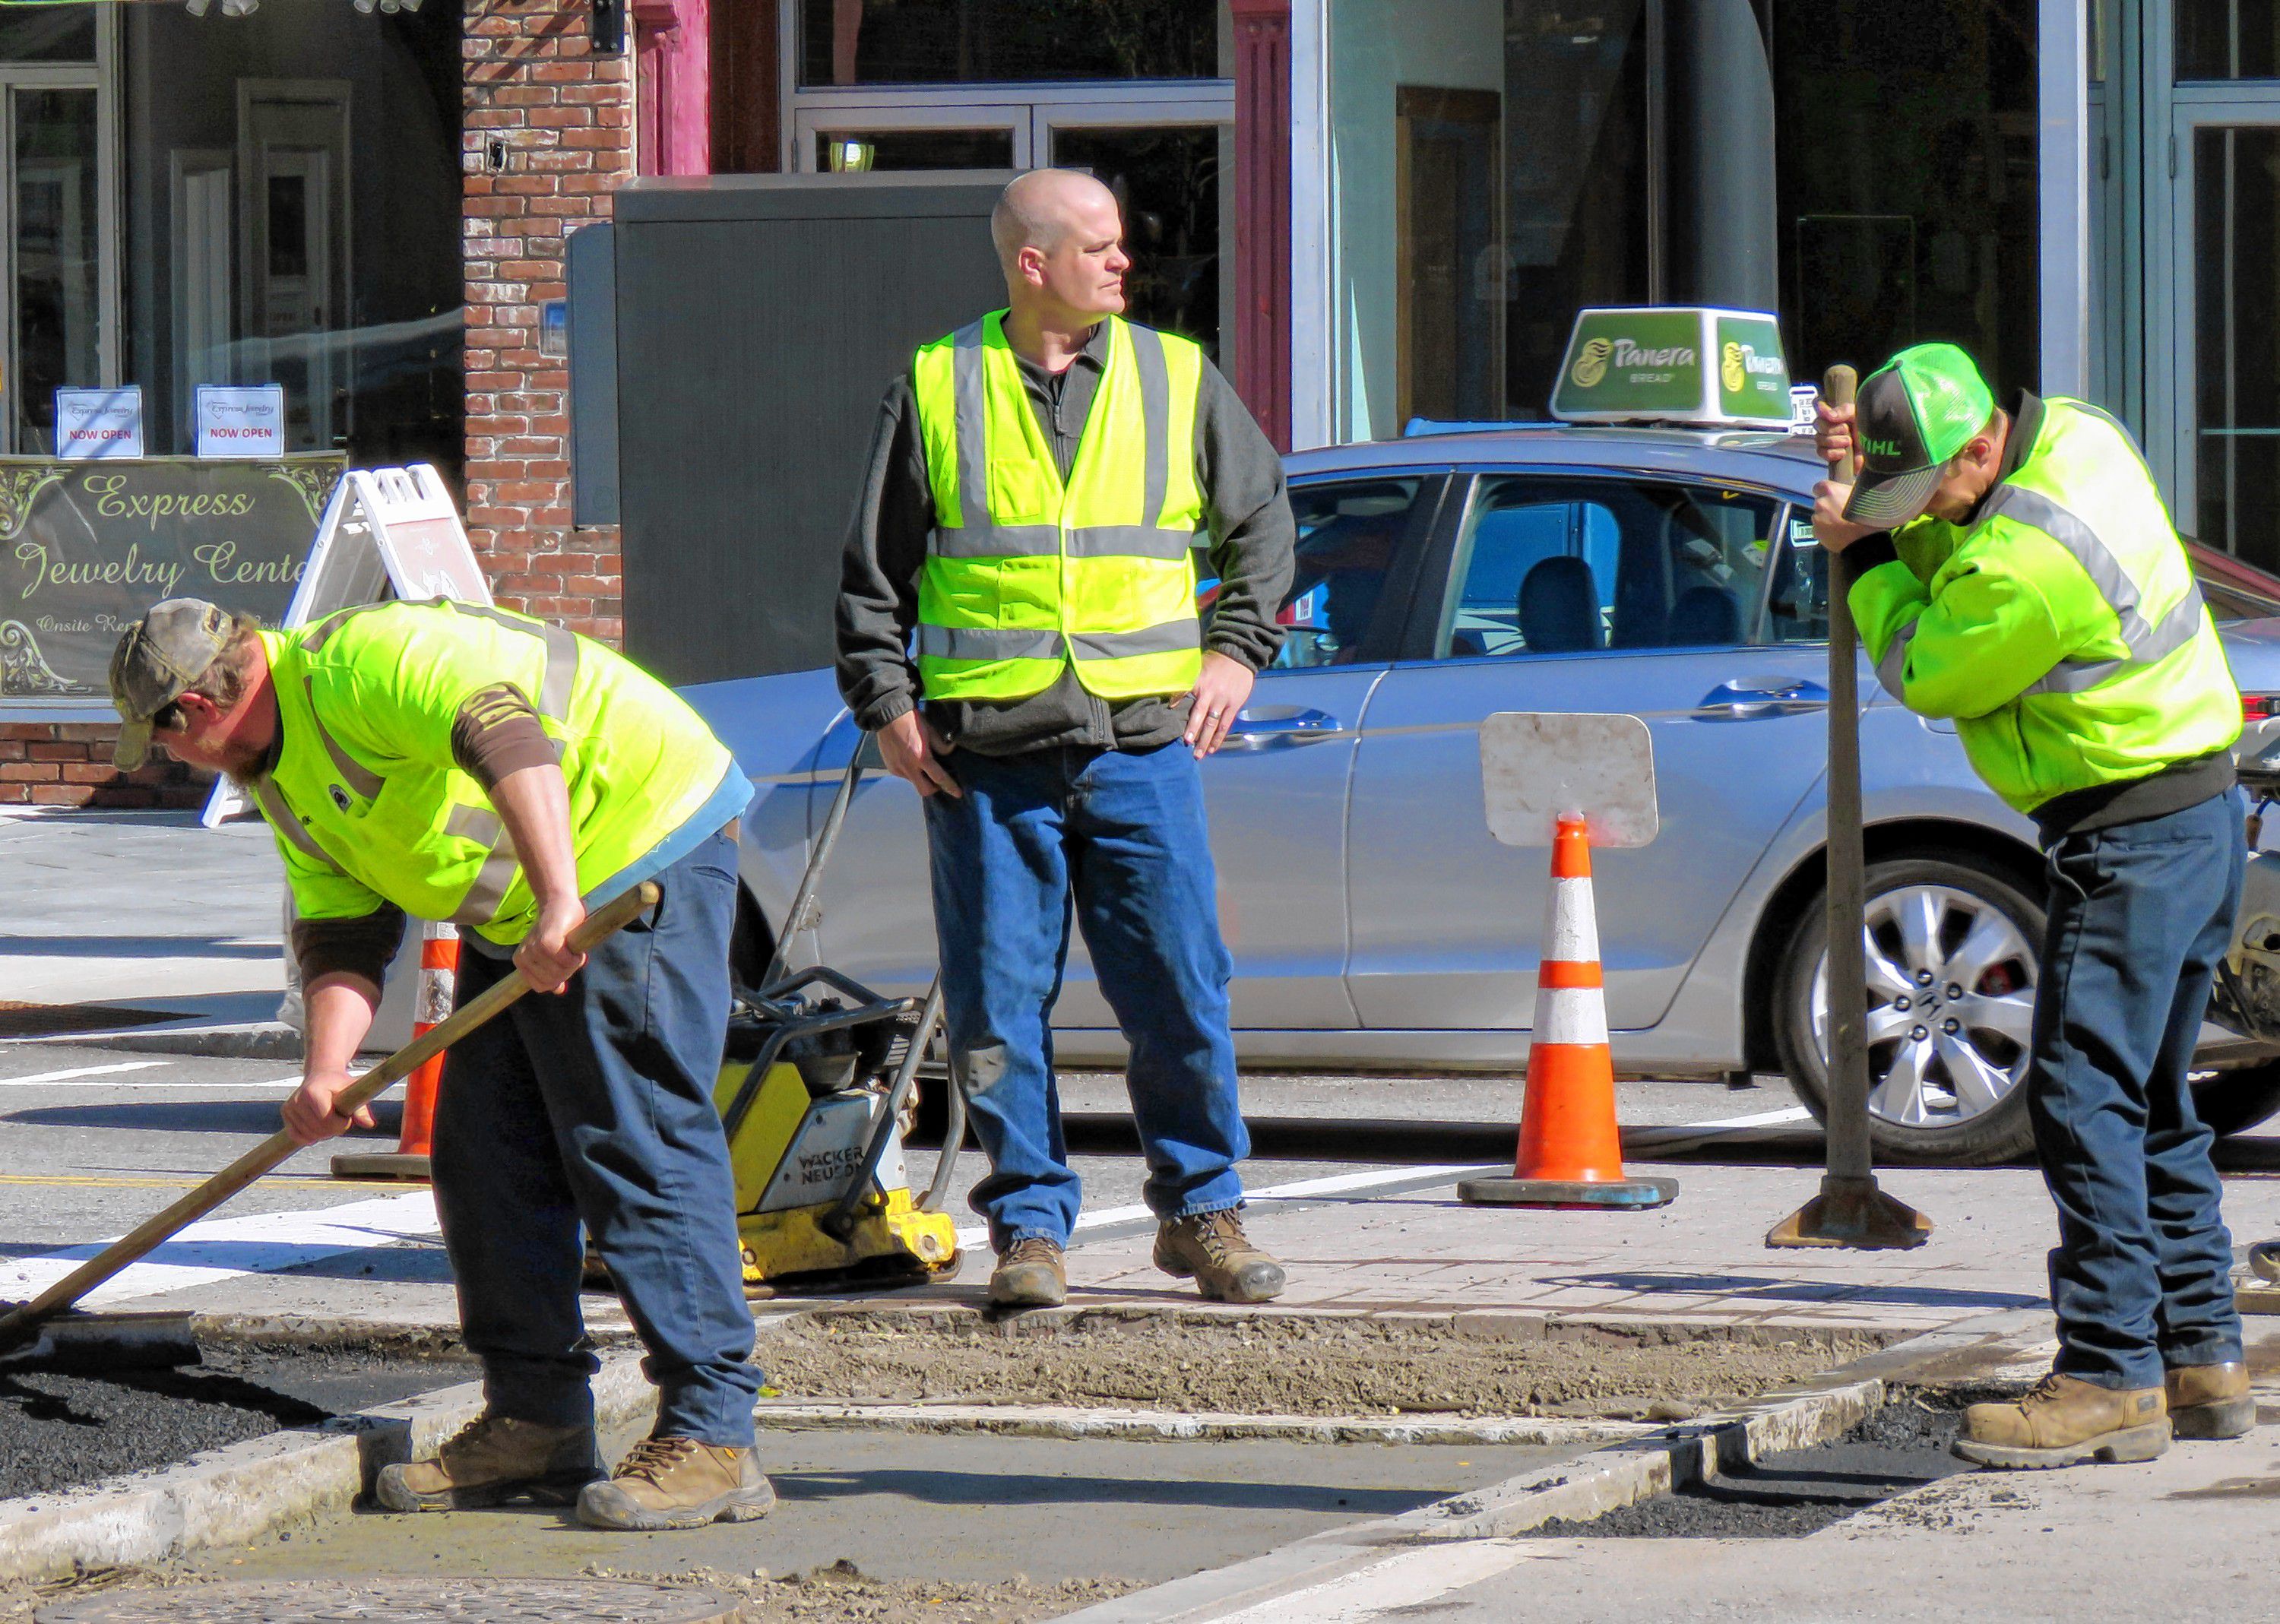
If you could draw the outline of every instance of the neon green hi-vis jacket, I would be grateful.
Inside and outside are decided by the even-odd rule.
[[[1973,766],[1997,794],[2022,813],[2074,792],[2148,776],[2170,766],[2229,749],[2242,730],[2241,703],[2218,635],[2154,482],[2125,430],[2094,406],[2055,396],[2022,413],[2012,432],[2032,435],[2031,445],[1963,526],[1927,515],[1893,532],[1899,559],[1866,571],[1849,594],[1860,635],[1883,687],[1918,715],[1953,720]]]
[[[442,602],[388,604],[344,611],[304,627],[261,633],[280,712],[281,750],[274,766],[247,786],[275,834],[299,916],[313,920],[364,917],[388,901],[415,918],[451,920],[502,947],[518,943],[535,920],[535,901],[501,821],[478,782],[454,762],[450,733],[463,701],[486,685],[511,681],[533,703],[566,781],[580,892],[597,904],[666,867],[734,820],[750,799],[752,788],[703,720],[670,689],[616,652],[542,621],[487,607]]]

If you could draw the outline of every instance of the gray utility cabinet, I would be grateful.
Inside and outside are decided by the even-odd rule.
[[[1005,302],[987,219],[1010,173],[964,171],[917,174],[730,176],[638,181],[615,194],[613,227],[619,500],[624,573],[624,648],[635,658],[674,685],[828,666],[841,550],[867,466],[882,396],[916,349]]]

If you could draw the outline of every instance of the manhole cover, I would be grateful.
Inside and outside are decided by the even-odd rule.
[[[34,1003],[0,999],[0,1038],[28,1037],[68,1033],[98,1031],[181,1020],[180,1012],[98,1005]]]
[[[233,1583],[110,1593],[40,1609],[35,1624],[735,1624],[738,1604],[715,1591],[616,1582],[498,1579],[419,1580],[386,1578]]]

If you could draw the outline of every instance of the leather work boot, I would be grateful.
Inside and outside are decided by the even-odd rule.
[[[1285,1271],[1271,1256],[1250,1243],[1236,1208],[1164,1221],[1160,1226],[1153,1251],[1155,1266],[1176,1277],[1194,1277],[1203,1296],[1213,1300],[1243,1303],[1266,1302],[1280,1295],[1285,1288]]]
[[[759,1469],[754,1450],[707,1444],[686,1438],[650,1438],[636,1444],[607,1481],[589,1482],[577,1498],[576,1519],[586,1527],[605,1529],[651,1531],[702,1528],[717,1520],[748,1521],[765,1516],[775,1505],[775,1490]]]
[[[2165,1374],[2166,1406],[2176,1437],[2190,1439],[2231,1439],[2242,1436],[2256,1426],[2257,1405],[2244,1363],[2234,1362],[2173,1367]]]
[[[992,1305],[1008,1307],[1058,1306],[1067,1298],[1063,1247],[1048,1238],[1032,1236],[1019,1241],[1000,1256],[988,1284],[987,1299]]]
[[[519,1498],[557,1506],[573,1504],[585,1485],[603,1476],[593,1430],[589,1427],[560,1428],[486,1414],[443,1443],[431,1458],[384,1466],[377,1476],[373,1497],[381,1506],[398,1513],[489,1507]]]
[[[2139,1462],[2150,1460],[2165,1452],[2172,1435],[2162,1388],[2112,1389],[2054,1372],[2047,1374],[2021,1402],[1973,1405],[1966,1412],[1964,1432],[1953,1447],[1955,1456],[1983,1466],[2010,1468],[2043,1469],[2092,1462]]]

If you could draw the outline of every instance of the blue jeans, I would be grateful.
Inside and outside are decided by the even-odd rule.
[[[2212,1133],[2196,1116],[2187,1075],[2216,967],[2228,948],[2245,868],[2244,810],[2237,790],[2171,814],[2063,838],[2048,850],[2049,916],[2034,1029],[2029,1103],[2039,1162],[2059,1212],[2060,1244],[2049,1254],[2051,1289],[2060,1335],[2060,1372],[2112,1389],[2159,1387],[2166,1367],[2240,1359],[2243,1336],[2230,1281],[2231,1243],[2220,1215],[2221,1184],[2211,1162]]]
[[[1036,1235],[1066,1244],[1081,1203],[1079,1176],[1067,1164],[1048,1016],[1059,992],[1074,908],[1098,981],[1128,1043],[1128,1087],[1148,1167],[1144,1198],[1163,1219],[1237,1207],[1243,1196],[1236,1165],[1250,1150],[1239,1107],[1226,992],[1232,965],[1221,938],[1198,766],[1188,746],[1176,742],[1145,752],[1057,747],[998,758],[957,750],[944,758],[964,795],[927,797],[932,881],[950,1050],[991,1170],[970,1197],[998,1251]]]
[[[433,1155],[434,1192],[458,1289],[466,1344],[483,1363],[487,1403],[496,1413],[552,1426],[591,1424],[593,1371],[580,1308],[581,1221],[611,1274],[649,1356],[643,1368],[660,1390],[657,1435],[749,1448],[760,1372],[747,1361],[755,1337],[743,1286],[730,1158],[713,1099],[730,999],[727,955],[736,892],[736,841],[715,835],[655,876],[664,894],[655,908],[600,944],[560,995],[531,994],[450,1050],[439,1090]],[[463,950],[456,994],[462,1005],[514,970],[507,959]]]

